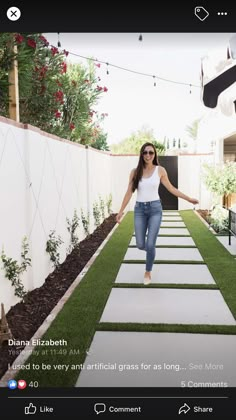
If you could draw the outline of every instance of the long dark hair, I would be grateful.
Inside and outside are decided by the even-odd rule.
[[[151,146],[153,148],[155,155],[153,161],[152,160],[153,165],[154,165],[158,166],[159,164],[158,160],[155,146],[151,143],[149,142],[147,142],[143,144],[140,150],[140,152],[139,161],[134,173],[132,189],[133,193],[138,187],[138,184],[143,174],[143,169],[145,164],[143,156],[143,153],[145,149],[147,146]]]

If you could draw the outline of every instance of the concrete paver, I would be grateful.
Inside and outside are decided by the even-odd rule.
[[[157,246],[195,246],[195,244],[192,238],[190,237],[177,237],[179,236],[173,237],[168,237],[160,236],[157,238],[156,245]],[[132,246],[136,246],[136,241],[135,237],[132,237],[132,238],[129,245]]]
[[[165,260],[174,261],[178,260],[185,261],[203,261],[202,257],[197,248],[157,248],[156,251],[155,261],[160,261]],[[131,260],[141,260],[141,261],[146,259],[146,251],[135,248],[128,248],[126,253],[124,257],[124,261]]]
[[[152,284],[172,283],[177,284],[215,284],[214,280],[209,270],[206,265],[202,264],[154,264],[152,274]],[[145,270],[145,264],[122,264],[116,278],[115,283],[143,283],[143,277]]]
[[[172,333],[144,332],[100,332],[95,333],[89,352],[84,365],[85,369],[81,373],[75,386],[80,387],[180,387],[184,383],[186,387],[236,387],[236,371],[232,367],[236,365],[236,335]]]
[[[230,325],[236,325],[236,323],[219,290],[190,289],[146,288],[113,288],[108,299],[101,318],[100,322],[152,323],[179,324],[189,324]]]

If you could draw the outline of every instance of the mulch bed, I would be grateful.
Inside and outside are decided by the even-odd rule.
[[[209,210],[204,210],[198,209],[200,210],[196,210],[207,223],[209,224],[209,217],[210,213]]]
[[[34,334],[76,278],[110,232],[116,224],[115,213],[106,218],[103,222],[95,231],[79,243],[79,247],[71,252],[63,263],[56,268],[46,279],[44,283],[41,287],[28,292],[23,302],[18,303],[10,309],[6,316],[10,328],[14,338],[18,340],[29,340]],[[8,364],[12,363],[24,347],[16,346],[9,346],[6,341],[0,348],[0,379],[8,368]]]

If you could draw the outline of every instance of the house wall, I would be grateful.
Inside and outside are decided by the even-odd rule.
[[[206,153],[213,152],[215,157],[214,159],[215,163],[224,163],[224,139],[233,135],[236,135],[236,116],[226,116],[222,114],[218,107],[214,109],[208,110],[205,115],[201,120],[199,124],[197,140],[196,139],[198,153]]]

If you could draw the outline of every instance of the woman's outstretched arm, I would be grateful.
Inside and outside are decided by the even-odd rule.
[[[168,175],[165,168],[161,167],[160,176],[160,180],[161,182],[166,188],[170,193],[191,203],[194,204],[198,204],[199,202],[197,199],[193,198],[190,197],[186,195],[172,185],[169,180]]]

